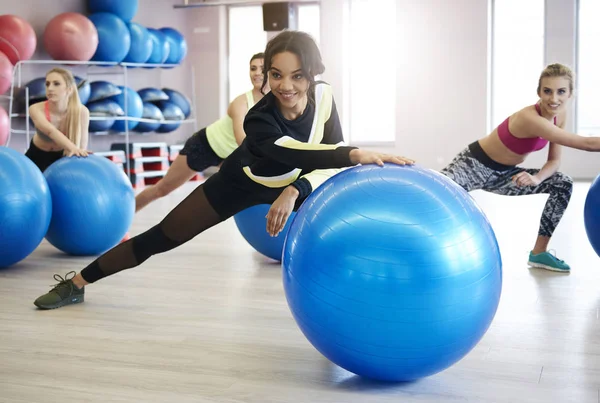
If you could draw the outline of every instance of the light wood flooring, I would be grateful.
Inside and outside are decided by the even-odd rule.
[[[600,383],[600,260],[588,243],[583,224],[583,206],[589,183],[577,182],[573,199],[551,245],[573,268],[569,275],[526,268],[526,263],[536,232],[545,196],[506,197],[477,192],[473,193],[493,224],[503,255],[504,282],[500,307],[488,333],[467,357],[443,372],[412,383],[388,384],[364,380],[331,364],[310,345],[293,320],[285,301],[279,265],[255,253],[238,232],[231,219],[172,252],[151,258],[139,268],[117,274],[87,288],[86,303],[50,311],[38,311],[31,302],[53,284],[52,274],[79,270],[93,259],[68,257],[44,241],[34,253],[16,266],[0,271],[0,402],[14,403],[61,402],[282,402],[406,402],[599,403]],[[153,225],[196,186],[191,183],[136,215],[131,234],[137,234]]]

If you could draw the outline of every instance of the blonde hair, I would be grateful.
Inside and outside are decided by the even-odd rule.
[[[65,136],[79,148],[81,145],[81,102],[79,97],[78,90],[73,74],[68,70],[61,68],[54,68],[47,72],[46,77],[52,73],[60,74],[65,81],[67,89],[71,89],[71,93],[68,100],[65,124],[66,130]]]
[[[539,94],[541,90],[541,83],[543,78],[548,77],[565,77],[569,82],[569,90],[571,94],[573,94],[574,86],[574,74],[572,70],[567,66],[559,63],[555,63],[549,65],[545,67],[540,76],[538,83],[537,94]]]

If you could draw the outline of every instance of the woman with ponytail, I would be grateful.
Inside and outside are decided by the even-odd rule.
[[[80,101],[74,77],[70,71],[60,68],[55,68],[46,73],[46,93],[47,101],[34,104],[28,109],[36,130],[36,132],[31,141],[30,146],[25,155],[31,159],[43,173],[52,163],[65,156],[75,156],[86,157],[88,153],[86,149],[88,142],[89,111]]]

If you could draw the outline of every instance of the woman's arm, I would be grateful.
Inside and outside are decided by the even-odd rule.
[[[523,130],[531,137],[541,137],[553,143],[585,151],[600,151],[600,137],[589,137],[583,136],[564,130],[565,121],[564,117],[560,123],[561,127],[555,125],[547,120],[534,115],[525,115],[523,122]]]
[[[41,102],[30,106],[29,111],[30,116],[37,130],[46,135],[58,145],[62,147],[67,152],[74,152],[79,148],[72,142],[47,119],[43,110],[45,103]]]
[[[232,120],[233,124],[233,129],[236,142],[239,147],[246,136],[244,129],[244,119],[247,113],[248,108],[245,95],[240,95],[230,103],[227,112]]]
[[[81,140],[80,149],[87,150],[89,139],[89,110],[83,105],[81,106],[80,125]]]

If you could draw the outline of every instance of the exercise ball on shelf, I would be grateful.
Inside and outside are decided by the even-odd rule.
[[[88,0],[88,8],[91,13],[105,12],[114,14],[127,23],[132,20],[138,10],[138,0]]]
[[[171,102],[167,101],[160,101],[154,104],[161,110],[165,121],[171,121],[173,122],[165,123],[161,124],[155,131],[158,133],[168,133],[173,131],[180,127],[181,121],[185,119],[184,113],[178,106]]]
[[[110,118],[124,116],[125,113],[121,106],[115,101],[110,99],[103,99],[98,101],[92,102],[86,105],[90,113],[90,118],[95,117],[102,118],[102,120],[98,120],[90,119],[89,126],[89,131],[94,133],[101,132],[105,132],[110,130],[116,120]]]
[[[143,103],[136,91],[129,87],[119,86],[122,91],[122,93],[111,98],[113,100],[117,102],[125,112],[126,116],[134,118],[141,118],[143,110]],[[126,132],[126,126],[128,130],[134,129],[139,122],[133,121],[117,120],[111,128],[113,131],[120,132]],[[125,90],[127,93],[127,104],[125,104]]]
[[[4,53],[14,66],[18,61],[29,60],[35,52],[37,44],[37,39],[36,34],[29,22],[19,16],[8,14],[0,15],[0,52]]]
[[[187,43],[185,39],[181,33],[173,28],[168,27],[160,28],[160,30],[165,36],[170,48],[168,56],[164,63],[167,64],[177,64],[181,63],[187,54]]]
[[[27,104],[26,99],[26,93],[28,92],[29,96],[28,100],[29,106],[39,102],[46,101],[45,77],[39,77],[32,80],[17,90],[13,103],[13,110],[17,113],[25,113]]]
[[[112,83],[107,81],[101,80],[90,82],[90,96],[88,102],[94,102],[114,96],[122,93],[122,91],[119,87]]]
[[[156,131],[161,125],[160,121],[164,119],[161,110],[155,105],[149,102],[143,102],[143,109],[142,118],[147,119],[152,119],[157,121],[155,122],[139,122],[137,126],[134,129],[134,131],[142,133]]]
[[[51,19],[44,29],[43,38],[44,47],[49,55],[56,60],[66,60],[89,61],[96,51],[99,43],[98,32],[91,20],[82,14],[73,12],[67,12],[58,15]]]
[[[141,89],[137,91],[141,98],[143,102],[157,102],[163,100],[169,100],[169,96],[162,90],[157,88],[151,87],[147,87]]]
[[[12,78],[13,74],[13,66],[8,57],[2,52],[0,52],[0,95],[8,91],[11,87]]]
[[[176,90],[167,88],[163,88],[164,93],[168,96],[168,101],[178,106],[183,112],[186,119],[190,116],[191,112],[191,103],[188,97],[187,97],[180,92]]]
[[[152,42],[152,51],[150,56],[146,63],[151,64],[161,64],[165,62],[169,55],[170,50],[170,46],[169,42],[167,42],[165,34],[160,31],[156,29],[151,28],[147,28]],[[154,66],[146,66],[146,68],[154,68]]]
[[[100,12],[95,14],[90,15],[89,18],[94,24],[98,32],[99,43],[95,52],[91,60],[95,61],[114,62],[122,62],[129,52],[131,44],[131,36],[128,28],[124,21],[115,15],[104,12]]]
[[[80,100],[80,102],[84,105],[88,103],[91,93],[91,87],[90,82],[80,77],[76,76],[74,76],[76,83]]]
[[[152,52],[153,47],[153,43],[147,28],[134,22],[127,23],[131,38],[131,44],[129,52],[123,61],[131,63],[145,63],[149,58]]]

